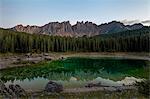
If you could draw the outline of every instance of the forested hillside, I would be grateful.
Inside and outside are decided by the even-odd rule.
[[[86,37],[86,36],[75,38],[77,37],[65,37],[55,36],[51,36],[36,34],[31,34],[4,29],[0,29],[0,52],[4,53],[6,52],[19,53],[38,52],[66,52],[70,51],[83,52],[149,52],[150,47],[149,46],[150,42],[149,41],[150,27],[143,27],[142,29],[126,31],[124,32],[109,34],[105,34],[93,37]]]

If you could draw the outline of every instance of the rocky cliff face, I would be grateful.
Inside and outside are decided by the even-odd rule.
[[[53,22],[45,25],[39,28],[42,30],[38,33],[43,34],[53,35],[66,36],[73,36],[74,34],[74,32],[73,32],[71,24],[70,25],[69,21],[65,22],[61,22],[63,23],[56,22]]]
[[[37,26],[28,26],[30,25],[25,26],[21,25],[18,25],[12,28],[12,29],[16,31],[23,32],[32,33],[30,34],[37,33],[38,33],[39,30],[40,32],[40,28]]]
[[[69,21],[66,21],[61,23],[57,22],[52,22],[40,27],[38,26],[31,26],[27,25],[29,26],[18,25],[10,29],[21,32],[25,32],[33,34],[33,33],[36,34],[43,34],[50,35],[67,36],[85,36],[83,35],[89,36],[93,36],[101,34],[109,33],[122,32],[120,31],[130,30],[139,29],[143,27],[143,25],[141,24],[127,25],[123,25],[125,24],[115,21],[114,21],[107,23],[99,25],[97,25],[91,22],[88,22],[88,21],[84,23],[85,22],[78,22],[74,25],[72,26]]]
[[[101,33],[105,34],[106,33],[111,33],[123,31],[128,30],[128,28],[122,23],[114,21],[112,21],[112,22],[99,25],[99,26]]]
[[[99,29],[97,25],[91,22],[90,22],[86,21],[88,22],[83,23],[85,22],[77,22],[76,24],[72,26],[73,31],[76,35],[77,36],[81,36],[85,35],[89,36],[98,35],[100,33]]]

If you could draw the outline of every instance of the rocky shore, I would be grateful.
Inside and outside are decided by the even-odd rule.
[[[55,56],[53,55],[44,53],[40,54],[36,54],[26,53],[28,54],[14,55],[0,57],[0,69],[3,69],[13,67],[27,66],[28,65],[36,64],[43,61],[49,61],[61,58],[59,56]]]
[[[27,94],[23,88],[19,85],[15,84],[17,85],[10,84],[9,87],[6,87],[4,83],[0,80],[0,95],[5,98],[19,97],[23,96],[27,96]]]
[[[52,81],[50,81],[45,85],[45,89],[43,91],[37,92],[29,92],[24,90],[21,86],[17,85],[10,84],[7,88],[5,85],[1,80],[0,82],[0,94],[1,96],[6,98],[19,97],[24,97],[28,96],[27,97],[31,95],[32,97],[32,95],[36,97],[41,96],[41,95],[46,96],[58,93],[65,94],[74,94],[78,93],[95,92],[101,91],[104,92],[123,92],[127,90],[137,90],[137,88],[136,87],[132,85],[116,86],[104,86],[100,84],[102,83],[98,83],[96,84],[90,83],[86,85],[84,86],[86,87],[76,88],[63,88],[63,85],[57,83]]]

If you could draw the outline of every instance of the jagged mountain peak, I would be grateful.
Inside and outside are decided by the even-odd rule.
[[[25,26],[21,25],[22,24],[16,26],[10,29],[17,31],[24,32],[25,32],[33,34],[33,33],[36,34],[42,34],[51,35],[68,36],[82,36],[84,35],[89,36],[93,36],[101,34],[110,33],[119,32],[129,30],[139,29],[143,27],[144,26],[140,23],[131,25],[125,25],[122,23],[118,21],[114,21],[106,23],[99,25],[96,24],[92,22],[86,21],[87,22],[80,21],[82,22],[76,21],[78,22],[74,25],[71,25],[69,21],[65,21],[63,22],[51,22],[42,26],[28,26],[30,25]]]

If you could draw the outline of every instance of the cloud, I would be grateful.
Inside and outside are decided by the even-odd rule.
[[[150,20],[146,20],[141,22],[144,24],[150,24]]]
[[[142,24],[148,26],[150,26],[150,20],[144,20],[146,21],[141,21]]]
[[[124,19],[126,20],[119,21],[125,24],[126,25],[132,25],[136,23],[142,23],[143,25],[150,26],[150,20],[147,20],[141,21],[137,19],[138,20],[130,20]]]
[[[140,23],[140,20],[129,20],[125,19],[125,20],[120,21],[126,25],[131,25],[136,23]]]

